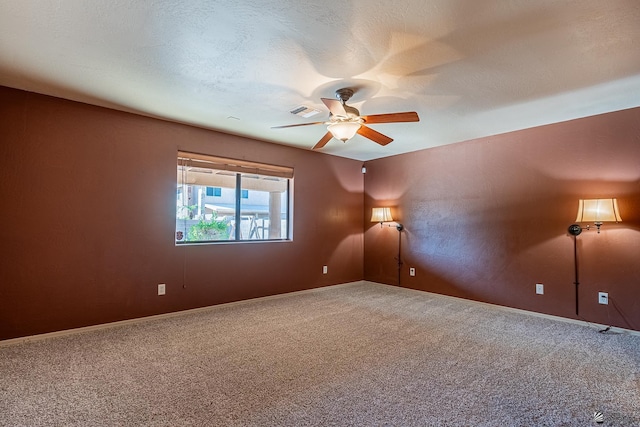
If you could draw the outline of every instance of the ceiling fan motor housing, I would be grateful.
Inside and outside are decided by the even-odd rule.
[[[360,114],[359,110],[353,107],[346,105],[346,103],[353,95],[355,93],[353,89],[348,88],[344,88],[336,90],[335,95],[337,99],[341,101],[343,107],[346,113],[346,119],[355,119],[359,118]]]

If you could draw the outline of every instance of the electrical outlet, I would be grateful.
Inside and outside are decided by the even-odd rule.
[[[326,266],[323,266],[323,274],[327,274],[328,272],[328,266],[324,265]]]
[[[544,293],[544,285],[540,283],[539,283],[537,284],[536,285],[536,294],[543,295]]]
[[[166,285],[164,284],[158,284],[158,295],[165,295],[166,291]]]
[[[415,273],[415,268],[410,268],[409,271],[410,276],[415,276],[416,272]]]
[[[608,303],[608,293],[604,292],[599,292],[598,295],[598,300],[599,304],[602,304],[607,305]]]

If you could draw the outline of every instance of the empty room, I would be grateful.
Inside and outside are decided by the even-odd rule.
[[[640,426],[640,3],[633,1],[477,1],[464,0],[295,2],[290,0],[113,2],[0,0],[0,188],[3,231],[0,282],[0,426]]]

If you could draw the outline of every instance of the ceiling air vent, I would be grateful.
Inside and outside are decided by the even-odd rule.
[[[316,109],[308,107],[302,105],[290,110],[290,113],[304,118],[308,118],[316,115],[320,113],[320,111]]]

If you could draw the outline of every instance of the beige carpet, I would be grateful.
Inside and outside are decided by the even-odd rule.
[[[593,412],[602,410],[605,426],[640,426],[640,337],[627,334],[603,334],[589,327],[531,316],[480,304],[383,285],[360,283],[217,307],[180,316],[44,340],[0,347],[0,426],[585,426],[594,425]]]

